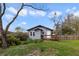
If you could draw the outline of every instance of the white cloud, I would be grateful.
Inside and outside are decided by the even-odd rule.
[[[66,13],[74,13],[72,12],[76,11],[77,8],[75,7],[71,7],[73,8],[68,8],[66,11]]]
[[[35,11],[30,10],[29,13],[31,15],[36,15]]]
[[[67,13],[71,11],[71,9],[67,9],[66,12]]]
[[[10,12],[13,14],[16,14],[18,10],[13,7],[9,7],[8,10]],[[27,15],[27,9],[22,9],[19,14],[19,16],[23,16]]]
[[[26,21],[25,23],[24,21],[20,24],[25,25],[26,25]]]
[[[18,11],[14,8],[13,7],[9,7],[8,10],[9,11],[14,14],[18,13],[16,12]]]
[[[46,12],[42,11],[37,11],[36,13],[41,16],[45,16],[46,14]]]
[[[19,14],[19,16],[24,16],[30,14],[28,15],[37,16],[45,16],[46,14],[46,12],[44,11],[32,9],[28,9],[24,8],[26,9],[22,9]],[[13,7],[9,7],[8,10],[10,12],[13,14],[16,14],[18,10]]]
[[[10,22],[12,20],[13,16],[14,15],[8,14],[5,15],[5,16],[7,20],[7,22]]]
[[[22,9],[19,14],[20,16],[24,16],[27,15],[27,9]]]
[[[73,6],[72,10],[76,10],[78,8],[74,7]]]
[[[78,16],[79,18],[79,10],[78,12],[76,7],[72,7],[71,9],[68,9],[65,11],[69,14],[73,14],[74,16]]]
[[[62,15],[62,12],[58,11],[53,11],[49,13],[48,16],[50,18],[54,17],[54,16],[58,17]],[[56,12],[56,16],[55,14]]]
[[[33,16],[45,16],[46,14],[46,12],[38,10],[29,10],[29,14]]]
[[[75,15],[73,16],[78,16],[79,18],[79,11],[77,11],[73,13]]]

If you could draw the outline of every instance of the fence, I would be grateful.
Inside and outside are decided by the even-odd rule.
[[[65,40],[79,40],[79,35],[51,35],[51,38],[49,39],[54,39]]]

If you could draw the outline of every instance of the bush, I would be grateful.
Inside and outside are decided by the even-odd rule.
[[[17,37],[11,34],[8,34],[8,45],[17,45],[21,44],[19,39],[17,38],[15,38]]]
[[[25,41],[21,41],[22,46],[24,44],[33,43],[33,40],[32,39],[28,39]]]
[[[29,38],[27,39],[27,43],[33,43],[33,40]]]
[[[23,44],[27,44],[27,41],[21,41],[22,46]]]
[[[22,41],[28,40],[27,39],[28,37],[27,33],[17,32],[16,34],[15,32],[15,36],[21,40]]]

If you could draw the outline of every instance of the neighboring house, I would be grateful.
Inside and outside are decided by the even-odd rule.
[[[51,36],[53,30],[47,27],[41,25],[37,25],[39,26],[36,26],[27,30],[29,34],[29,38],[34,39],[42,39],[49,38],[50,40]]]

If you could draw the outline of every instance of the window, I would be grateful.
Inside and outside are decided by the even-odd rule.
[[[35,32],[33,32],[33,36],[35,36]]]
[[[44,32],[41,33],[44,34]]]
[[[32,32],[30,32],[30,36],[32,36]]]
[[[30,32],[30,36],[35,36],[35,32]]]

